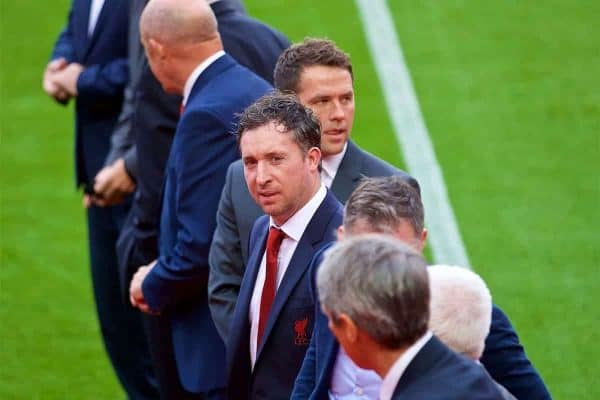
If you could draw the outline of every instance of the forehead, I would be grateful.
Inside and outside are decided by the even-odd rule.
[[[408,218],[400,218],[395,224],[394,221],[390,221],[371,223],[367,217],[362,218],[358,217],[348,228],[350,234],[355,235],[374,233],[390,234],[403,241],[408,241],[416,237],[417,233]]]
[[[287,153],[301,149],[295,140],[292,132],[286,132],[282,126],[272,122],[253,129],[248,130],[243,133],[240,142],[240,150],[243,157],[249,156],[258,157],[272,153]]]
[[[334,95],[345,94],[349,92],[353,92],[353,85],[352,78],[349,71],[343,68],[338,67],[322,66],[313,66],[305,67],[300,74],[298,86],[298,96],[308,96],[321,93]]]

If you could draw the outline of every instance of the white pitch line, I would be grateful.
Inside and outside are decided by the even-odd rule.
[[[421,186],[422,199],[425,206],[426,224],[435,262],[470,267],[469,261],[448,196],[447,190],[420,108],[389,9],[385,0],[356,0],[375,67],[378,74],[391,120],[407,166],[411,174],[417,178]]]

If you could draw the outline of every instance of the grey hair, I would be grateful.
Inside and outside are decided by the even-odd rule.
[[[351,233],[353,225],[359,221],[367,223],[375,232],[386,233],[393,233],[403,219],[408,220],[418,236],[424,230],[424,209],[419,193],[401,176],[384,177],[364,178],[348,199],[345,207],[344,226],[346,232]]]
[[[239,120],[237,134],[239,143],[243,135],[246,131],[258,128],[266,125],[272,123],[282,127],[281,133],[291,133],[295,141],[305,153],[312,147],[320,148],[321,138],[321,133],[320,122],[313,112],[302,104],[295,95],[275,91],[269,94],[264,95],[243,111]]]
[[[492,310],[492,299],[489,289],[481,277],[471,270],[456,266],[436,265],[428,268],[431,294],[430,319],[430,329],[447,345],[456,352],[464,354],[473,360],[478,360],[484,352],[485,340],[490,330]]]
[[[390,349],[396,349],[411,345],[427,331],[429,316],[429,285],[425,261],[419,253],[397,240],[380,234],[369,234],[356,236],[337,243],[325,255],[324,260],[317,273],[317,284],[320,302],[335,324],[341,314],[345,314],[361,329],[380,345]]]

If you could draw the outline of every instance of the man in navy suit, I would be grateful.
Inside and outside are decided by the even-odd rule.
[[[129,398],[136,399],[155,398],[156,390],[147,378],[150,366],[131,354],[137,351],[133,346],[142,345],[141,324],[136,314],[119,296],[119,284],[115,245],[119,232],[128,209],[128,202],[112,207],[102,208],[91,204],[90,195],[93,191],[94,178],[102,166],[110,146],[110,135],[115,125],[122,105],[124,88],[128,80],[127,55],[128,6],[126,2],[111,0],[73,0],[67,25],[58,38],[44,76],[44,90],[60,103],[66,103],[71,98],[75,98],[76,104],[75,141],[76,185],[84,188],[84,203],[87,208],[87,214],[90,260],[94,296],[102,335],[106,349],[116,373]]]
[[[352,236],[365,233],[384,233],[409,244],[418,251],[422,251],[427,235],[424,225],[424,214],[423,207],[419,194],[402,180],[395,177],[365,179],[353,193],[346,204],[344,224],[340,231],[340,236]],[[364,371],[355,366],[341,349],[327,326],[327,320],[318,303],[315,308],[315,324],[314,333],[301,370],[296,381],[292,399],[315,399],[342,398],[349,393],[358,392],[365,393],[366,398],[377,400],[381,381],[372,371]],[[542,380],[526,356],[518,337],[505,314],[497,307],[493,305],[490,332],[485,342],[485,349],[480,361],[496,381],[505,387],[518,398],[536,399],[545,400],[550,398]],[[322,251],[314,260],[311,272],[313,279],[322,257]]]
[[[318,118],[292,95],[272,94],[261,98],[242,114],[238,131],[245,177],[250,193],[266,214],[257,220],[250,236],[250,256],[238,298],[227,343],[228,393],[230,399],[285,399],[289,397],[308,344],[314,322],[313,301],[309,292],[309,278],[308,268],[314,255],[322,246],[334,240],[336,227],[342,222],[342,206],[321,182],[319,170],[321,159],[321,134]]]
[[[397,168],[365,151],[349,140],[354,120],[355,105],[353,83],[353,69],[350,57],[329,40],[323,39],[306,39],[301,43],[295,44],[281,54],[274,72],[276,89],[295,93],[303,104],[313,110],[319,119],[322,127],[321,150],[323,155],[321,174],[322,181],[332,192],[341,203],[345,202],[362,177],[400,175],[419,191],[419,185],[415,179]],[[248,257],[247,247],[250,230],[262,211],[250,195],[244,181],[242,163],[238,161],[232,164],[229,168],[217,215],[217,225],[209,259],[211,270],[209,285],[209,303],[215,323],[222,337],[226,339]]]
[[[319,298],[330,328],[350,360],[364,370],[374,371],[383,380],[378,398],[382,400],[440,399],[449,400],[475,399],[482,400],[502,400],[502,395],[484,369],[471,360],[452,351],[428,330],[430,290],[425,260],[415,249],[387,235],[369,234],[347,239],[336,244],[326,254],[324,260],[317,272],[317,285]]]
[[[170,318],[173,349],[180,389],[168,398],[221,398],[225,380],[225,349],[211,319],[206,299],[206,285],[208,274],[208,252],[214,228],[216,209],[228,165],[239,157],[235,137],[231,133],[235,128],[235,116],[259,97],[272,89],[268,83],[236,62],[224,52],[215,17],[205,0],[153,0],[145,7],[140,20],[140,33],[152,71],[166,92],[183,95],[182,112],[167,163],[159,236],[160,255],[157,261],[139,268],[131,281],[130,294],[132,304],[147,313],[163,313]]]

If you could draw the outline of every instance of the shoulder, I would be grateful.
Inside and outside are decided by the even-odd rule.
[[[361,168],[360,172],[364,177],[401,176],[403,179],[420,193],[420,186],[416,179],[409,174],[386,161],[355,145],[347,149],[351,150],[351,149],[357,153],[356,157],[361,159]]]

